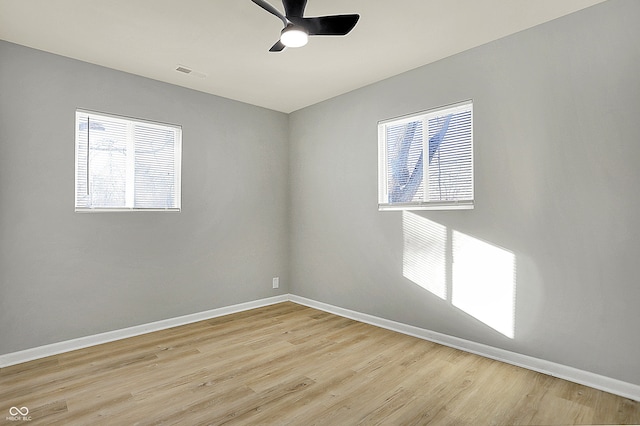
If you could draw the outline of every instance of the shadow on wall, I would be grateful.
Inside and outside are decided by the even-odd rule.
[[[413,213],[403,211],[403,276],[416,284],[507,337],[513,339],[515,335],[516,267],[516,260],[513,252],[449,228]]]

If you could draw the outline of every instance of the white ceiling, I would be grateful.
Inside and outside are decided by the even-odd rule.
[[[358,13],[362,16],[353,31],[345,37],[311,37],[308,46],[272,54],[267,50],[279,38],[282,22],[248,0],[0,0],[0,39],[92,63],[287,113],[576,11],[604,0],[308,0],[305,16]],[[175,70],[179,64],[195,70],[189,76]],[[283,11],[281,1],[273,0],[271,4]]]

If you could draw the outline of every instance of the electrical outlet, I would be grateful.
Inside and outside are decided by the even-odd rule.
[[[272,282],[273,286],[274,289],[279,288],[279,277],[274,277]]]

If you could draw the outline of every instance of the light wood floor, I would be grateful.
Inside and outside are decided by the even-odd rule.
[[[355,425],[360,424],[408,425],[417,424],[450,425],[499,425],[640,424],[640,403],[558,379],[291,303],[270,306],[76,351],[0,369],[0,424],[28,424],[21,421],[6,420],[10,407],[28,407],[32,425],[231,424]]]

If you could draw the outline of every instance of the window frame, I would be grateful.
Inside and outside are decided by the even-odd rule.
[[[74,212],[80,213],[123,212],[180,212],[182,207],[182,193],[181,189],[182,179],[182,126],[175,124],[150,120],[80,108],[76,108],[75,112],[74,149]],[[79,172],[79,120],[82,115],[92,117],[101,117],[123,121],[131,125],[140,124],[167,129],[173,129],[175,136],[173,153],[175,182],[174,186],[175,196],[175,207],[164,208],[158,207],[129,207],[125,206],[113,207],[86,207],[78,205],[78,181],[83,178],[89,181],[89,169],[80,177]],[[135,155],[127,159],[126,176],[126,204],[133,203],[134,195],[130,190],[135,191]],[[127,138],[127,151],[134,149],[135,144],[133,138]]]
[[[475,201],[473,124],[473,100],[468,100],[460,102],[384,120],[378,121],[378,211],[421,210],[452,210],[473,209]],[[423,173],[422,182],[424,193],[423,200],[406,202],[389,202],[389,174],[387,128],[391,125],[395,126],[413,122],[421,121],[423,125],[422,146],[422,157],[428,157],[429,142],[428,129],[428,120],[437,117],[441,117],[447,114],[466,112],[471,112],[470,123],[470,149],[471,199],[460,200],[428,201],[429,161],[423,161]]]

